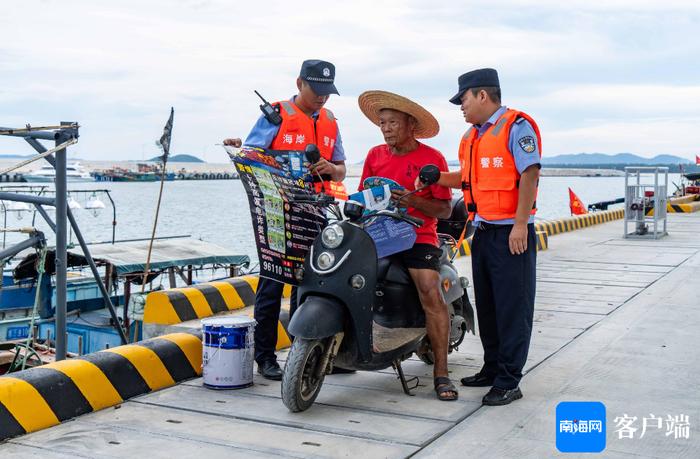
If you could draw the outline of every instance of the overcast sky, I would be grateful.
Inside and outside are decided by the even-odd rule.
[[[383,142],[378,129],[362,116],[356,98],[364,90],[379,89],[400,93],[422,104],[434,114],[442,126],[438,136],[426,142],[442,151],[448,159],[456,158],[458,141],[466,126],[458,108],[447,101],[456,92],[458,75],[474,68],[495,67],[500,75],[504,104],[527,112],[537,120],[543,136],[543,155],[585,152],[629,152],[649,157],[663,152],[691,159],[700,153],[700,5],[697,0],[515,1],[287,1],[159,0],[155,1],[7,0],[0,15],[0,127],[76,121],[82,125],[80,143],[72,149],[72,156],[98,160],[146,159],[159,154],[153,142],[159,138],[171,105],[176,108],[172,153],[190,153],[212,162],[226,162],[224,150],[216,144],[229,135],[245,137],[259,114],[255,88],[270,100],[287,99],[296,92],[295,81],[302,59],[317,58],[333,61],[337,69],[336,85],[342,95],[332,97],[327,105],[339,120],[349,162],[361,161],[370,146]],[[0,137],[0,154],[30,154],[34,151],[18,139]]]

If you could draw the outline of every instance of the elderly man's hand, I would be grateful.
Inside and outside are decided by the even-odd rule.
[[[224,145],[228,146],[232,146],[236,148],[240,148],[242,145],[242,140],[239,138],[228,138],[223,141]]]
[[[415,207],[414,202],[415,194],[411,194],[411,195],[403,199],[401,199],[404,196],[411,192],[405,189],[397,189],[391,191],[393,201],[398,202],[400,198],[402,206],[411,207]]]
[[[323,175],[331,175],[331,176],[335,173],[336,169],[335,165],[324,158],[321,158],[318,162],[310,165],[309,168],[311,172],[315,174],[317,173]]]

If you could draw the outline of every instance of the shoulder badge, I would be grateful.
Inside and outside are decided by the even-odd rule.
[[[536,147],[535,139],[531,136],[524,136],[518,140],[518,143],[522,150],[526,152],[527,153],[531,153],[535,151]]]

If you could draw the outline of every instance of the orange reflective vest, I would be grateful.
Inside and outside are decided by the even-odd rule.
[[[280,113],[282,120],[279,130],[270,147],[274,150],[304,150],[308,144],[317,144],[322,158],[331,161],[334,148],[337,137],[338,127],[333,113],[329,110],[322,107],[316,120],[302,112],[292,101],[283,101],[275,104],[281,106]],[[347,199],[347,193],[344,185],[340,182],[324,181],[314,183],[316,192],[321,192],[324,188],[326,193],[340,199]]]
[[[515,218],[518,203],[520,175],[517,170],[514,158],[509,148],[509,137],[512,125],[521,117],[529,122],[536,133],[538,150],[541,157],[541,137],[537,125],[533,119],[523,112],[507,109],[502,116],[479,137],[477,128],[471,127],[462,138],[459,149],[459,159],[461,166],[464,201],[469,211],[469,219],[473,221],[475,212],[488,221]],[[536,209],[534,205],[530,213],[535,215]]]

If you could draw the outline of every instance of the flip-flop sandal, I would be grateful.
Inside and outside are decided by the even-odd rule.
[[[438,400],[443,401],[454,401],[458,399],[458,392],[454,385],[448,377],[434,377],[434,385]],[[454,393],[451,395],[447,394],[450,392]]]

